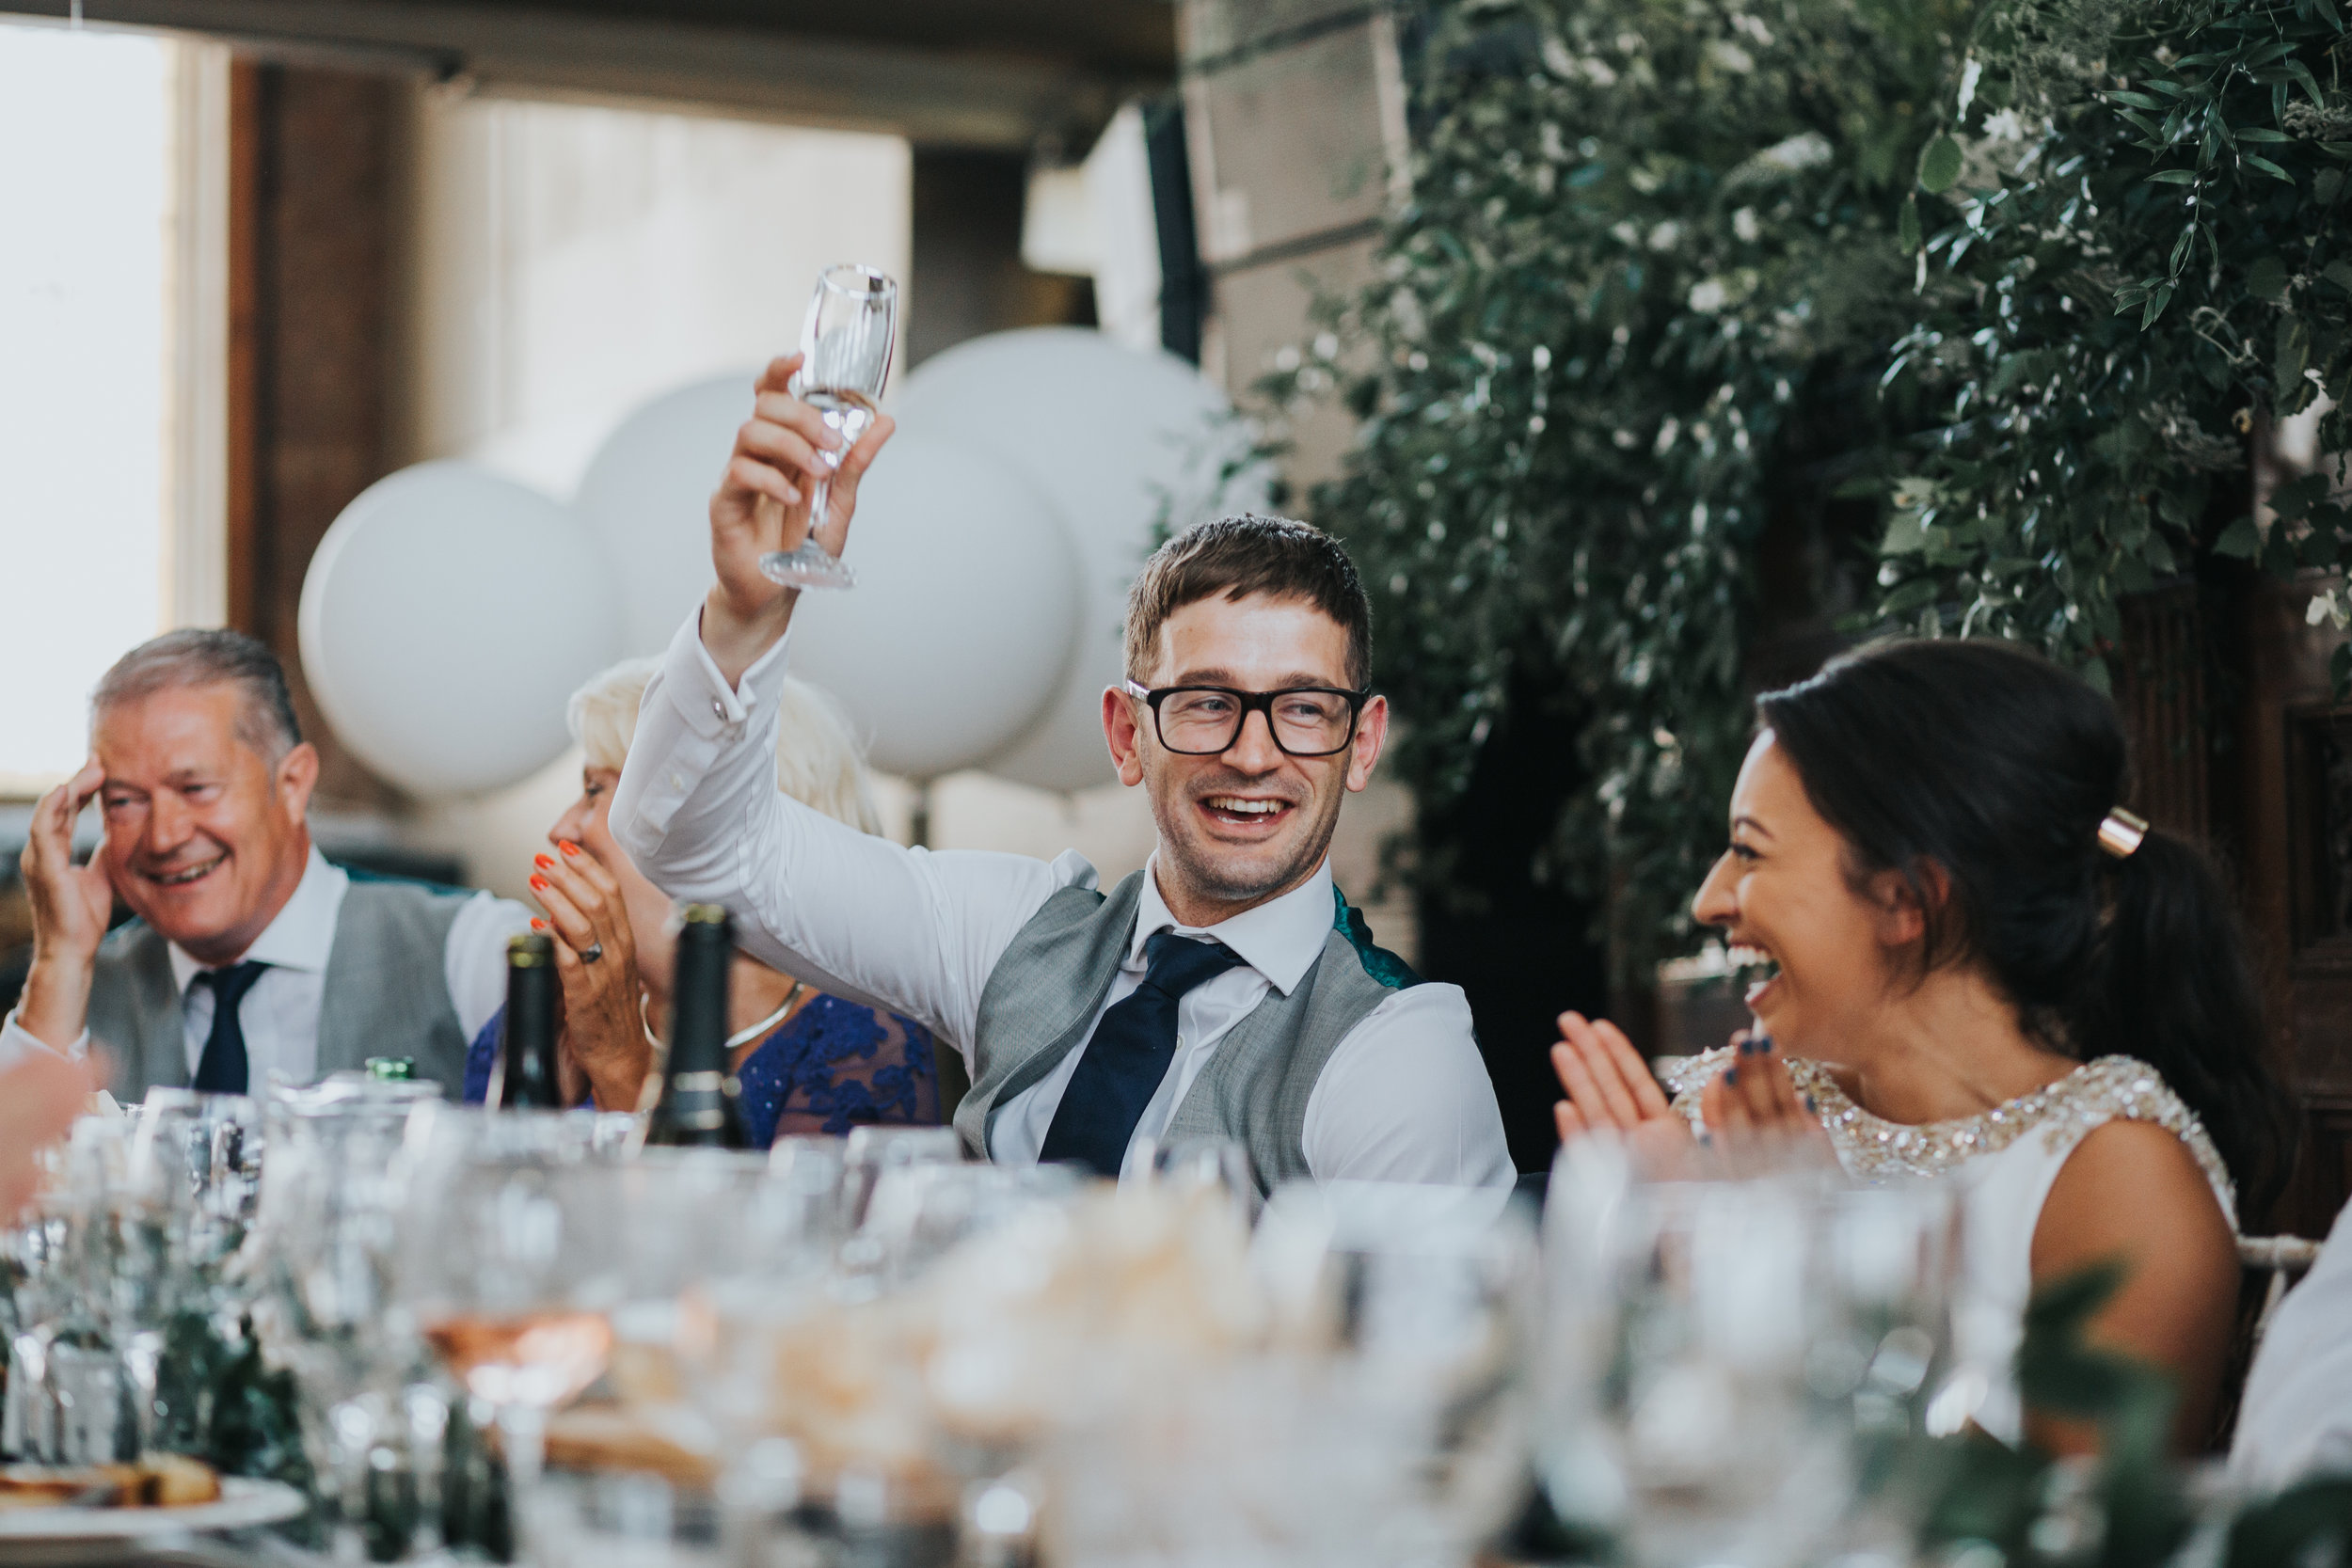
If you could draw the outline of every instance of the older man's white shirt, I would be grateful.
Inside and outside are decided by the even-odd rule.
[[[248,1058],[249,1081],[257,1093],[273,1070],[301,1084],[316,1079],[318,1035],[328,959],[350,878],[313,847],[297,888],[244,957],[267,965],[243,998],[237,1014]],[[460,1026],[470,1041],[504,1002],[504,948],[508,937],[528,926],[530,912],[519,905],[482,892],[459,909],[444,946],[444,974]],[[174,942],[167,949],[182,1004],[189,1076],[193,1079],[210,1034],[217,998],[212,988],[192,983],[206,967]],[[0,1070],[46,1044],[20,1026],[12,1010],[0,1029]],[[87,1029],[64,1053],[76,1058],[86,1053],[91,1041]]]
[[[755,957],[826,990],[914,1017],[957,1047],[972,1069],[981,991],[1013,937],[1057,890],[1096,884],[1094,867],[1073,851],[1050,863],[1010,854],[911,849],[856,832],[779,794],[773,781],[777,701],[786,670],[785,643],[770,651],[731,689],[700,643],[698,613],[682,626],[647,691],[612,815],[612,832],[642,871],[675,896],[726,905],[740,922],[737,940]],[[1394,992],[1343,1037],[1310,1095],[1301,1141],[1315,1178],[1504,1186],[1514,1178],[1492,1086],[1475,1045],[1468,1004],[1458,987],[1429,983]],[[1147,873],[1136,930],[1104,1006],[1120,1001],[1142,982],[1144,941],[1160,928],[1216,937],[1244,959],[1179,1003],[1177,1053],[1128,1149],[1160,1133],[1227,1033],[1275,988],[1288,994],[1313,962],[1332,927],[1333,896],[1327,863],[1298,889],[1210,929],[1178,927]],[[1034,1164],[1082,1052],[1073,1051],[1049,1076],[997,1109],[987,1152],[1000,1163]]]

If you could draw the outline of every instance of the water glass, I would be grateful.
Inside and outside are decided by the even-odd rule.
[[[1876,1489],[1873,1442],[1910,1432],[1947,1347],[1951,1205],[1943,1190],[1856,1189],[1817,1174],[1718,1181],[1639,1181],[1600,1149],[1565,1156],[1554,1175],[1548,1337],[1537,1372],[1545,1406],[1538,1440],[1539,1470],[1555,1511],[1572,1526],[1619,1533],[1639,1564],[1786,1568],[1873,1530],[1856,1523],[1888,1492]]]
[[[1246,1229],[1254,1220],[1260,1200],[1248,1150],[1234,1138],[1211,1135],[1189,1135],[1167,1139],[1147,1139],[1140,1164],[1152,1182],[1183,1194],[1208,1190],[1224,1196]]]

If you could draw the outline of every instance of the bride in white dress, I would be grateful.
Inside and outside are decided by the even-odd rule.
[[[1996,1436],[2077,1451],[2095,1435],[2020,1408],[2010,1367],[2032,1289],[2114,1258],[2129,1271],[2091,1330],[2100,1342],[2168,1368],[2181,1390],[2176,1440],[2188,1450],[2206,1446],[2233,1322],[2238,1278],[2233,1235],[2241,1192],[2265,1202],[2292,1145],[2283,1097],[2261,1062],[2260,1006],[2242,935],[2217,881],[2198,850],[2117,809],[2125,783],[2125,741],[2111,704],[2078,679],[2009,643],[1945,641],[1886,643],[1838,659],[1813,680],[1758,700],[1759,732],[1733,790],[1730,843],[1693,901],[1694,915],[1774,973],[1748,994],[1759,1029],[1671,1071],[1664,1089],[1613,1025],[1565,1014],[1553,1060],[1569,1097],[1556,1108],[1563,1138],[1613,1129],[1668,1162],[1687,1159],[1694,1140],[1728,1148],[1780,1134],[1827,1148],[1854,1177],[1948,1176],[1965,1182],[1963,1275],[1954,1327],[1961,1362],[1981,1382],[1976,1421]]]

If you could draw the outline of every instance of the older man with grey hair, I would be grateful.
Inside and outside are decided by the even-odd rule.
[[[78,1058],[96,1041],[111,1053],[113,1091],[129,1101],[160,1085],[237,1094],[258,1090],[273,1072],[302,1083],[376,1056],[407,1056],[455,1097],[469,1041],[502,1001],[504,941],[531,917],[516,903],[403,883],[358,881],[327,863],[310,842],[307,813],[320,763],[303,739],[279,663],[259,641],[227,630],[179,630],[125,654],[92,693],[92,756],[81,772],[40,801],[21,863],[35,923],[34,958],[19,1006],[0,1028],[0,1066],[43,1049]],[[72,862],[72,823],[94,797],[103,810],[103,840],[87,866]],[[139,918],[107,934],[116,896]]]

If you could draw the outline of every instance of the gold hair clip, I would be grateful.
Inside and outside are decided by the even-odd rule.
[[[2147,820],[2120,806],[2109,811],[2100,825],[2097,835],[2100,848],[2119,860],[2126,859],[2140,847],[2150,826]]]

